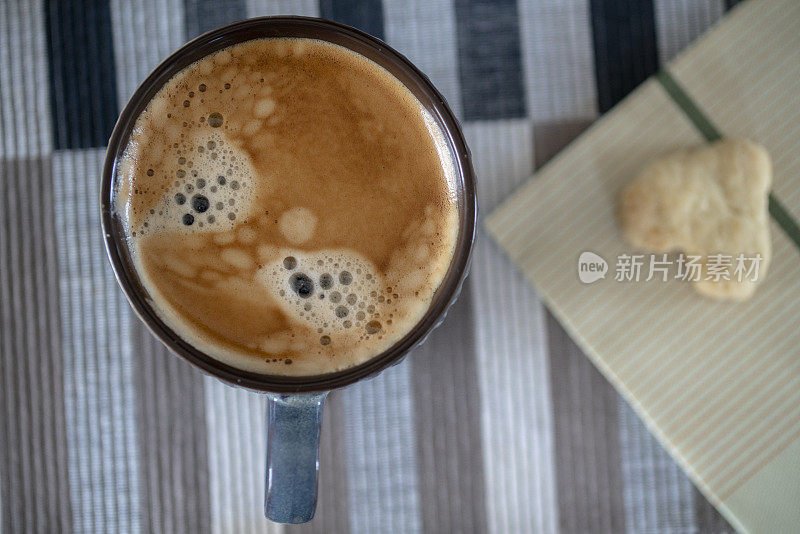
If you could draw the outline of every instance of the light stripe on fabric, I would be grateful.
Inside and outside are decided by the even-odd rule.
[[[76,531],[139,531],[141,516],[134,378],[131,332],[134,317],[108,266],[100,233],[99,180],[104,154],[102,149],[57,152],[53,157],[54,208],[57,234],[65,393],[65,407],[69,453],[69,478]]]
[[[565,120],[570,121],[596,118],[597,112],[595,77],[593,70],[593,52],[589,0],[566,0],[555,2],[543,2],[536,0],[521,0],[519,4],[519,19],[526,89],[528,114],[535,124],[546,122],[556,123]]]
[[[473,154],[473,162],[477,176],[477,192],[482,214],[491,210],[518,187],[522,182],[532,174],[534,167],[534,141],[531,123],[526,120],[509,120],[505,121],[476,121],[465,123],[463,129],[469,146]]]
[[[355,533],[364,532],[404,534],[422,532],[422,525],[417,468],[417,438],[415,434],[415,416],[411,362],[406,359],[399,364],[384,371],[378,376],[355,384],[336,393],[344,405],[344,411],[350,515],[350,531]]]
[[[42,2],[12,2],[0,2],[0,88],[0,108],[4,110],[3,127],[0,133],[0,158],[49,156],[53,149],[49,95],[45,90],[31,90],[31,88],[46,88],[48,84],[47,44],[44,31],[45,19]]]
[[[553,450],[553,426],[543,309],[535,294],[515,268],[484,235],[479,234],[470,276],[475,319],[476,346],[481,404],[481,426],[488,531],[493,532],[555,532],[558,527]],[[533,171],[533,149],[532,126],[526,121],[469,122],[464,129],[474,157],[478,179],[478,193],[483,210],[494,207]]]
[[[265,484],[266,432],[266,398],[262,395],[242,389],[232,387],[212,377],[204,377],[205,404],[209,465],[211,531],[215,534],[233,532],[245,534],[255,533],[278,534],[283,531],[282,526],[268,521],[263,514]]]
[[[135,3],[123,0],[111,0],[111,20],[113,27],[113,44],[116,70],[118,99],[121,108],[128,101],[135,90],[155,67],[186,42],[186,33],[184,29],[184,4],[182,0],[142,0]]]
[[[247,10],[247,16],[252,17],[278,15],[294,15],[315,17],[319,17],[319,3],[315,0],[246,0]]]
[[[457,116],[461,115],[462,106],[457,64],[458,52],[457,47],[455,15],[452,0],[410,0],[403,2],[386,2],[384,6],[385,29],[387,42],[410,60],[427,75],[436,87],[443,95]]]

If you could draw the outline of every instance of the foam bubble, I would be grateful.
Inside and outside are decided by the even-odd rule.
[[[209,116],[207,121],[209,125],[214,128],[221,127],[224,121],[223,116],[218,112],[212,112]]]
[[[344,249],[334,249],[315,252],[287,249],[280,251],[278,255],[259,269],[256,278],[279,304],[283,312],[291,318],[308,326],[329,337],[328,344],[335,344],[345,335],[349,336],[376,333],[375,323],[383,308],[376,298],[383,284],[382,278],[375,267],[367,259],[352,251]]]
[[[192,132],[191,138],[183,143],[195,149],[191,156],[177,154],[187,154],[182,150],[174,150],[172,155],[174,163],[163,171],[176,177],[161,199],[145,218],[140,228],[134,230],[141,236],[153,232],[177,231],[183,233],[202,233],[223,232],[233,229],[237,224],[237,219],[248,217],[253,212],[256,190],[254,177],[256,173],[246,153],[235,149],[231,143],[225,143],[222,134],[207,131]],[[235,154],[236,164],[214,156],[221,145],[225,145],[228,152]],[[258,176],[258,187],[263,189],[264,177]],[[243,242],[248,241],[249,236],[245,234],[241,238]]]

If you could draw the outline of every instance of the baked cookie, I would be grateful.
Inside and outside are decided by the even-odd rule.
[[[676,252],[701,256],[702,274],[699,280],[693,281],[693,286],[701,295],[722,300],[745,300],[752,296],[756,286],[764,278],[771,256],[771,245],[768,215],[768,196],[772,179],[771,160],[765,148],[748,140],[726,139],[698,148],[678,151],[658,158],[645,167],[637,177],[623,188],[619,196],[618,216],[624,238],[633,246],[646,251],[659,253]],[[760,258],[757,280],[735,276],[734,269],[737,255],[753,258],[758,254]],[[709,272],[709,260],[716,260],[719,255],[731,256],[734,260],[730,266],[723,266],[728,279]],[[714,265],[715,273],[722,267]]]

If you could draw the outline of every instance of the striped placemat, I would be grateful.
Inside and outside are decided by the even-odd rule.
[[[442,91],[464,128],[477,170],[481,211],[488,214],[577,135],[732,9],[736,0],[0,0],[0,457],[0,533],[165,532],[216,533],[490,533],[727,534],[733,531],[557,322],[506,255],[481,230],[467,284],[443,325],[410,357],[377,377],[329,395],[322,435],[319,503],[313,523],[285,527],[264,520],[264,401],[257,394],[229,387],[206,376],[168,352],[142,325],[124,299],[106,260],[99,228],[98,185],[106,142],[120,109],[154,66],[198,33],[246,17],[283,14],[328,17],[377,35],[412,60]]]
[[[792,0],[756,0],[740,6],[722,23],[628,97],[527,183],[488,219],[487,228],[532,282],[549,307],[601,371],[613,383],[698,486],[738,530],[752,532],[790,532],[800,526],[800,330],[797,326],[800,298],[800,182],[800,4]],[[614,214],[617,193],[652,157],[677,148],[695,145],[722,135],[751,138],[765,145],[773,157],[774,181],[770,204],[774,256],[770,272],[752,300],[741,304],[718,303],[698,297],[687,284],[676,280],[624,282],[613,279],[618,256],[635,252],[622,240]],[[585,251],[594,252],[609,262],[610,275],[592,284],[582,284],[577,275],[578,256]]]

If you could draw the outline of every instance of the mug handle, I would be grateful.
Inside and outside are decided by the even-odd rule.
[[[268,404],[267,415],[265,516],[273,522],[295,524],[307,522],[313,518],[316,506],[319,448],[319,440],[324,401],[328,392],[309,394],[267,394]]]

